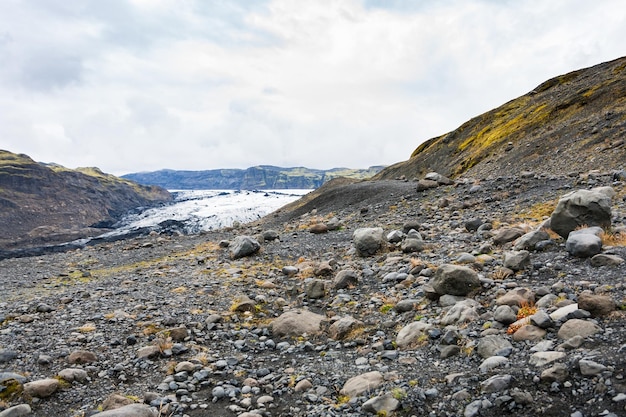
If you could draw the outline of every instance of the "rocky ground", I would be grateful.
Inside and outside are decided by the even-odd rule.
[[[625,352],[626,242],[617,232],[626,225],[626,189],[620,175],[598,173],[552,177],[524,173],[515,176],[441,184],[426,183],[418,193],[415,181],[363,183],[288,213],[281,212],[241,228],[191,236],[154,235],[60,253],[0,260],[0,416],[146,416],[354,416],[368,414],[382,416],[621,416],[626,414]],[[608,185],[615,191],[611,204],[613,235],[603,235],[601,254],[584,253],[572,256],[572,244],[552,232],[530,243],[520,235],[534,231],[550,215],[560,197],[570,191]]]

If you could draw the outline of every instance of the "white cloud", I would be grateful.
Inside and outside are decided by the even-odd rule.
[[[109,172],[117,173],[164,168],[206,169],[267,164],[328,168],[336,166],[363,167],[405,160],[420,142],[453,129],[467,119],[523,94],[550,77],[624,55],[622,40],[626,38],[625,14],[619,0],[592,2],[578,0],[538,1],[451,0],[438,2],[334,0],[299,1],[293,0],[212,2],[160,0],[40,1],[0,3],[0,70],[0,147],[73,167],[93,164]]]

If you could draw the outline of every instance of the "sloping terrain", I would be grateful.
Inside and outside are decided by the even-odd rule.
[[[391,166],[380,172],[374,179],[391,179],[403,176],[409,179],[422,176],[431,170],[453,178],[461,176],[483,178],[512,172],[533,171],[553,174],[588,171],[595,169],[607,170],[624,168],[626,164],[626,56],[618,59],[556,77],[543,83],[530,92],[495,109],[473,118],[453,131],[420,144],[408,160]]]
[[[35,162],[27,156],[0,150],[0,240],[0,250],[62,242],[103,233],[98,228],[107,227],[128,210],[161,202],[169,201],[171,197],[167,191],[158,187],[141,185],[106,174],[95,168],[83,168],[76,170],[71,170],[55,165],[46,165]]]
[[[171,170],[161,170],[152,172],[132,173],[121,177],[148,185],[155,185],[172,190],[192,189],[237,190],[274,189],[315,189],[332,179],[340,177],[359,179],[370,178],[381,170],[383,166],[374,166],[366,169],[335,168],[327,170],[313,169],[302,167],[285,168],[267,165],[263,165],[242,169],[222,169],[195,171]]]

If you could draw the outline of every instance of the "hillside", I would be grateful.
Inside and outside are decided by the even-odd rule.
[[[159,202],[169,201],[171,197],[167,191],[157,187],[141,185],[106,174],[95,168],[82,168],[72,170],[53,164],[48,165],[35,162],[27,156],[0,150],[0,229],[3,233],[0,237],[0,249],[7,249],[62,242],[102,233],[102,229],[126,212],[137,207],[152,205]]]
[[[316,189],[331,179],[341,177],[357,179],[363,179],[370,178],[381,170],[383,166],[374,166],[366,169],[335,168],[327,170],[312,169],[303,167],[296,167],[286,168],[267,165],[263,165],[242,169],[222,169],[195,171],[173,170],[161,170],[153,172],[131,173],[121,177],[132,180],[142,184],[155,185],[171,190],[196,189],[232,190],[279,189]]]
[[[392,165],[376,175],[374,179],[391,179],[403,176],[409,178],[419,177],[432,170],[450,177],[465,176],[483,178],[514,172],[533,171],[553,174],[586,171],[596,169],[624,169],[626,157],[626,56],[615,60],[565,74],[546,81],[528,93],[497,108],[471,119],[452,132],[430,139],[417,147],[409,160]]]

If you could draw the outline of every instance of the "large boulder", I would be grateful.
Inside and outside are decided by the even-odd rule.
[[[601,239],[602,229],[598,227],[592,227],[570,232],[566,242],[566,250],[573,256],[584,258],[591,257],[600,253],[602,249],[602,241]]]
[[[371,256],[376,254],[380,250],[384,243],[383,229],[380,226],[375,228],[359,228],[354,231],[353,236],[353,240],[357,253],[361,256]]]
[[[592,226],[609,227],[611,224],[611,199],[615,193],[612,187],[599,187],[589,190],[579,190],[568,193],[561,198],[551,216],[550,223],[550,228],[564,238],[567,238],[570,232],[583,225]]]
[[[253,254],[259,251],[260,247],[259,242],[255,239],[249,236],[237,236],[230,245],[230,255],[232,259],[237,259],[245,257]]]
[[[480,287],[480,281],[477,273],[473,270],[467,267],[450,264],[442,264],[437,270],[431,282],[433,288],[437,294],[442,295],[447,294],[459,296],[464,296]]]

